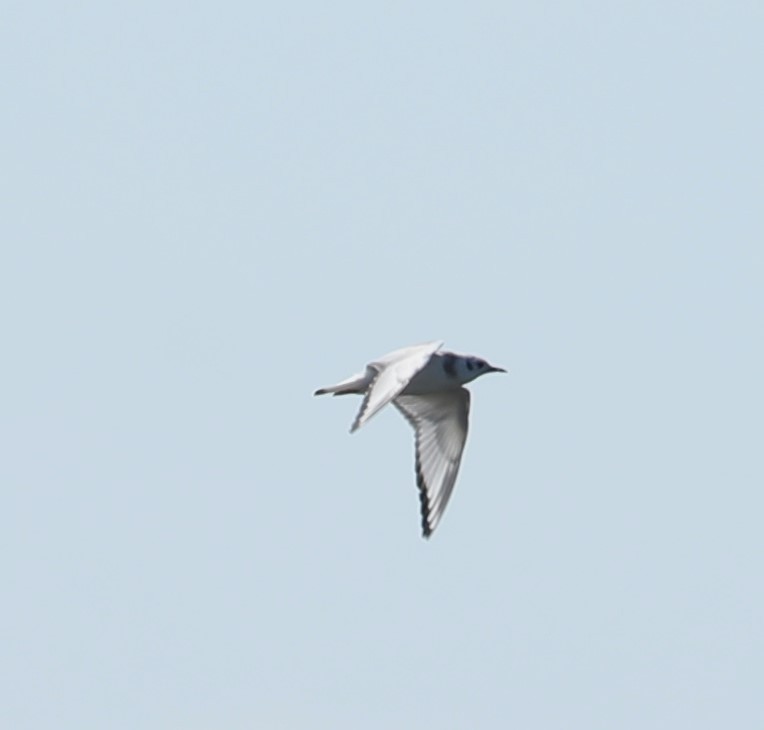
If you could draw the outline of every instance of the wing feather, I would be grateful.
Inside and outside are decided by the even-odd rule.
[[[433,353],[441,347],[442,343],[437,341],[401,349],[380,358],[376,361],[369,364],[368,369],[377,372],[368,388],[358,413],[350,431],[354,432],[403,391],[413,377],[426,365]]]
[[[415,430],[417,484],[420,494],[422,528],[424,537],[429,537],[437,526],[447,506],[455,484],[467,435],[470,400],[469,391],[462,387],[428,395],[398,395],[393,402]]]

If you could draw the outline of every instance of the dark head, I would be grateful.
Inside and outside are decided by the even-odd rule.
[[[475,357],[465,357],[462,362],[462,374],[464,378],[464,382],[468,382],[482,375],[493,372],[507,372],[505,369],[493,366],[481,358]]]

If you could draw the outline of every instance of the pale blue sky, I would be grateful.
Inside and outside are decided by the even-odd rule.
[[[495,728],[609,730],[764,727],[764,509],[762,456],[764,113],[762,87],[764,12],[759,2],[299,3],[6,3],[0,27],[3,111],[0,313],[2,333],[0,568],[0,726],[21,729]],[[355,399],[313,399],[311,393],[395,347],[440,338],[512,371],[474,383],[472,428],[455,496],[431,542],[420,539],[411,431],[392,408],[350,437]]]

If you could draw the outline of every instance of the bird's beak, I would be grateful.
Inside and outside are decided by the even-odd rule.
[[[488,365],[490,366],[488,372],[496,372],[507,373],[508,371],[502,368]]]

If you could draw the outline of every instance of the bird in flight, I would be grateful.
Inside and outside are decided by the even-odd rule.
[[[336,395],[357,394],[363,396],[362,404],[350,430],[352,434],[391,401],[415,430],[416,459],[415,466],[421,505],[421,524],[424,538],[429,538],[441,519],[453,490],[467,436],[470,394],[463,386],[481,375],[492,372],[508,372],[477,357],[441,351],[442,341],[434,341],[397,350],[370,362],[362,373],[354,375],[335,385],[318,389],[313,395],[331,394]]]

